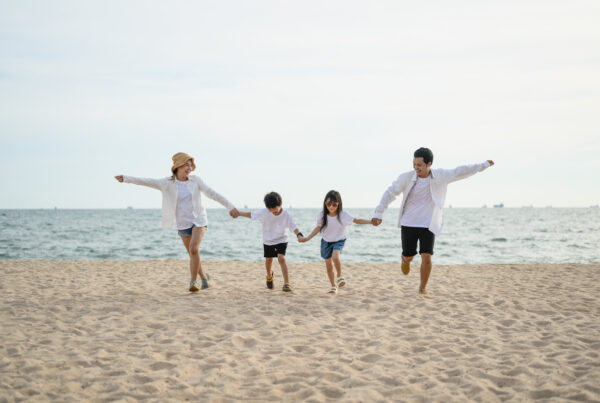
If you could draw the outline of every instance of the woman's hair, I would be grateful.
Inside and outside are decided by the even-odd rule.
[[[334,190],[330,190],[326,195],[324,199],[323,206],[323,220],[321,228],[321,233],[327,225],[329,211],[327,208],[327,199],[338,203],[337,210],[336,212],[338,220],[341,223],[340,213],[342,212],[342,199],[340,193]]]

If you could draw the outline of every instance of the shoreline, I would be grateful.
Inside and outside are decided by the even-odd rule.
[[[0,262],[0,400],[143,400],[178,401],[188,399],[208,401],[417,401],[515,401],[543,399],[600,400],[600,341],[600,263],[434,265],[428,287],[430,298],[418,296],[418,264],[407,277],[401,273],[399,263],[342,263],[348,285],[335,296],[326,294],[329,287],[323,262],[289,264],[293,294],[281,292],[281,271],[274,262],[275,290],[266,290],[264,262],[203,261],[204,268],[215,278],[210,289],[194,294],[187,292],[189,272],[186,260],[90,261],[4,260]]]

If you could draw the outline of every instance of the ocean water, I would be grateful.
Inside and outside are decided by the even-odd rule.
[[[600,208],[446,208],[444,214],[445,220],[443,233],[436,239],[433,264],[528,263],[600,262]],[[160,229],[161,211],[156,209],[92,210],[0,210],[0,259],[89,260],[105,259],[118,260],[187,259],[187,254],[176,230]],[[208,209],[209,227],[201,246],[202,259],[256,261],[263,260],[261,223],[241,217],[234,221],[224,209]],[[401,254],[400,230],[396,226],[399,209],[390,209],[385,213],[383,224],[378,227],[367,225],[354,225],[349,227],[347,240],[342,257],[343,262],[398,262]],[[319,253],[320,236],[303,245],[297,242],[294,235],[290,234],[287,256],[289,262],[321,261]],[[307,236],[315,226],[318,209],[288,209],[303,233]],[[348,212],[359,218],[370,218],[373,210],[348,208]]]

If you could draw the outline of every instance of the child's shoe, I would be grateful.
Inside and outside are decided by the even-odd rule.
[[[345,277],[341,276],[337,278],[336,284],[338,288],[340,288],[344,287],[346,283],[344,278]]]
[[[338,292],[338,288],[336,286],[332,286],[329,291],[328,293],[331,294],[337,294]]]
[[[208,281],[210,280],[210,276],[207,272],[206,277],[201,279],[202,284],[201,289],[204,289],[202,290],[209,288],[209,286]]]
[[[273,272],[270,278],[266,280],[266,284],[267,288],[272,289],[273,289],[273,282],[274,278],[274,274]]]
[[[292,290],[289,283],[285,283],[282,289],[285,292],[291,292]]]
[[[199,288],[197,282],[193,281],[190,281],[189,291],[192,292],[198,292],[199,290]]]

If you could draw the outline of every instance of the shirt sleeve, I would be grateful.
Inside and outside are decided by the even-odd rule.
[[[150,187],[162,191],[164,186],[165,179],[142,178],[140,177],[127,176],[123,175],[123,182]]]
[[[294,221],[293,217],[289,213],[287,214],[288,218],[288,229],[292,232],[299,228],[298,227]]]
[[[262,210],[252,211],[251,214],[251,219],[254,220],[259,220],[257,221],[263,222],[265,217],[265,211],[264,209]]]
[[[345,211],[342,211],[341,216],[341,220],[343,225],[346,226],[353,224],[354,218],[351,214]]]
[[[218,202],[222,205],[230,211],[236,207],[224,197],[215,191],[211,188],[198,177],[197,178],[199,187],[202,192],[208,197]]]
[[[445,182],[450,183],[467,178],[490,167],[490,163],[487,161],[483,162],[478,164],[466,165],[459,166],[453,169],[449,170],[442,170],[445,177]]]
[[[407,178],[407,174],[401,174],[384,193],[381,198],[379,205],[377,206],[373,215],[373,218],[381,219],[383,215],[383,212],[387,209],[391,202],[395,200],[397,196],[401,193],[405,182]]]
[[[320,227],[324,226],[323,225],[323,212],[320,212],[317,217],[316,225]]]

